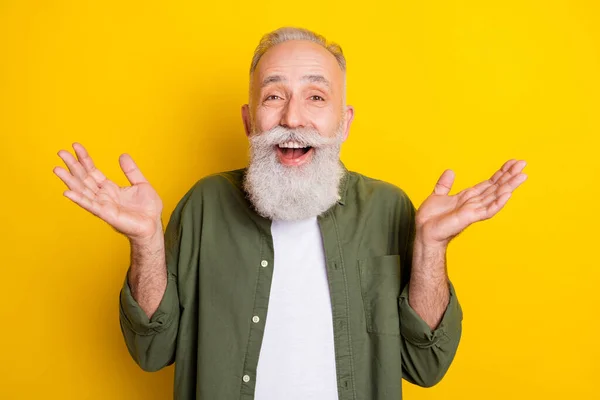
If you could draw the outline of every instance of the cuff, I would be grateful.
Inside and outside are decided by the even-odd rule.
[[[161,332],[178,319],[179,305],[175,277],[168,276],[166,289],[158,308],[150,319],[132,296],[131,289],[128,282],[127,273],[120,294],[120,318],[125,325],[134,332],[139,335],[151,335]]]
[[[457,299],[453,284],[449,281],[449,288],[450,294],[449,303],[437,328],[432,331],[428,324],[419,316],[409,304],[408,297],[408,291],[410,283],[406,285],[399,298],[400,327],[402,336],[409,342],[416,346],[425,348],[429,347],[450,341],[455,336],[460,335],[461,325],[463,316],[461,307]]]

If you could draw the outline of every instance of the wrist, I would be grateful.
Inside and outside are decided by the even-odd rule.
[[[415,249],[419,248],[424,250],[428,252],[446,252],[450,240],[437,240],[432,238],[419,229],[417,229],[415,236],[414,243]]]
[[[446,261],[447,251],[447,243],[439,242],[416,236],[414,241],[411,276],[411,281],[416,281],[426,282],[426,285],[432,285],[437,286],[447,279]]]
[[[161,220],[157,220],[154,225],[155,228],[150,232],[139,236],[129,236],[128,239],[132,247],[143,248],[153,248],[162,247],[164,243],[164,234]]]

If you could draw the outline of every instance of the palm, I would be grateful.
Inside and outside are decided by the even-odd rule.
[[[454,180],[454,175],[452,171],[448,170],[444,172],[436,185],[434,192],[423,202],[416,215],[416,222],[418,229],[427,240],[436,243],[447,243],[472,223],[490,218],[502,209],[515,189],[526,180],[527,176],[521,172],[526,165],[525,161],[509,160],[489,179],[454,195],[448,195]]]
[[[108,223],[116,230],[131,238],[140,238],[151,236],[159,227],[162,208],[162,201],[154,189],[143,176],[131,158],[127,155],[121,155],[120,160],[120,165],[132,186],[120,187],[108,179],[96,168],[84,147],[77,143],[73,145],[77,159],[64,150],[59,152],[59,156],[64,160],[70,172],[60,167],[54,169],[55,174],[60,177],[70,189],[63,194],[71,200]]]
[[[145,232],[151,232],[154,227],[155,216],[160,215],[160,199],[149,183],[141,183],[127,187],[119,187],[111,181],[107,181],[96,194],[97,201],[99,208],[98,216],[100,217],[119,231],[129,236],[143,236]]]

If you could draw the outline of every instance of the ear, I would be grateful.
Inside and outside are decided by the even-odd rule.
[[[349,135],[350,126],[353,120],[354,116],[354,110],[353,106],[347,105],[345,108],[345,123],[343,137],[343,141],[346,141]]]
[[[244,125],[246,136],[250,136],[251,132],[251,122],[249,106],[248,104],[244,104],[241,109],[242,118]]]

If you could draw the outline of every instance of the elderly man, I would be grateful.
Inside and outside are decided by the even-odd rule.
[[[309,30],[285,27],[263,36],[251,62],[249,102],[241,111],[250,146],[249,167],[202,178],[179,201],[163,235],[161,199],[128,155],[121,155],[120,165],[132,186],[120,188],[100,173],[81,144],[73,144],[77,159],[65,150],[58,152],[70,171],[57,167],[54,172],[69,186],[65,196],[111,225],[131,241],[131,263],[120,294],[120,322],[125,341],[134,360],[146,371],[155,371],[175,362],[175,398],[220,400],[249,399],[389,400],[401,398],[401,377],[424,388],[437,384],[446,373],[457,351],[461,333],[462,312],[445,264],[447,244],[471,223],[492,217],[505,205],[514,190],[525,180],[524,161],[510,160],[489,179],[454,195],[449,194],[455,175],[449,169],[442,174],[433,191],[417,211],[405,193],[393,185],[347,170],[339,160],[340,146],[348,136],[354,109],[345,104],[345,60],[341,48]]]

